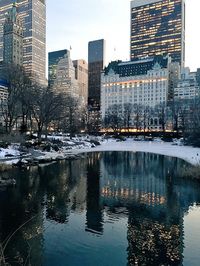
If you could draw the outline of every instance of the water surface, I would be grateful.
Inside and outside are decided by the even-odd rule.
[[[82,265],[89,266],[98,265],[102,266],[141,265],[199,265],[200,257],[199,249],[200,241],[200,209],[198,205],[200,201],[200,187],[198,182],[181,178],[181,170],[189,165],[179,159],[152,154],[124,152],[103,152],[87,154],[85,158],[74,161],[61,162],[37,169],[33,168],[29,171],[16,170],[12,172],[13,177],[17,178],[17,187],[8,189],[0,192],[0,238],[2,242],[17,228],[25,222],[32,218],[27,224],[12,237],[7,246],[5,252],[6,260],[12,265],[40,265],[51,266]]]

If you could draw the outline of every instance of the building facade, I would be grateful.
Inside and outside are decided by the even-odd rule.
[[[87,106],[88,98],[88,65],[86,61],[82,59],[78,59],[80,60],[74,60],[73,63],[75,70],[75,78],[76,78],[78,82],[79,92],[79,97],[81,97],[83,102],[83,105],[86,106]]]
[[[0,78],[0,127],[4,125],[3,111],[6,107],[7,102],[8,98],[8,85],[5,80],[1,80]]]
[[[194,100],[199,97],[200,97],[200,86],[198,85],[197,78],[197,72],[190,72],[190,69],[188,68],[184,68],[182,71],[181,78],[178,82],[177,86],[174,90],[174,100],[178,101],[185,100],[190,102],[190,100]]]
[[[54,83],[55,83],[57,74],[57,70],[58,62],[66,56],[68,52],[69,51],[65,49],[65,50],[56,51],[48,53],[48,83],[50,87],[53,87]]]
[[[79,99],[79,91],[78,82],[76,78],[75,77],[75,69],[73,65],[73,63],[70,57],[70,51],[67,50],[67,53],[58,61],[56,69],[56,77],[54,83],[54,89],[58,92],[66,94],[66,95],[76,99]]]
[[[143,59],[143,60],[124,62],[111,62],[102,74],[101,81],[101,111],[102,119],[104,120],[109,109],[117,105],[116,111],[122,119],[125,110],[128,105],[135,107],[141,108],[141,113],[144,108],[152,109],[158,106],[166,106],[168,101],[169,93],[169,78],[171,62],[171,58],[166,56],[167,57],[156,56],[158,57]],[[161,129],[157,118],[154,114],[152,119],[156,118],[156,122],[152,121],[152,130],[155,123],[155,129]],[[134,127],[135,118],[133,113],[129,125]]]
[[[43,85],[46,85],[46,0],[17,0],[16,5],[18,12],[23,24],[23,37],[23,65],[27,73],[33,78],[37,79],[38,82]],[[13,2],[12,0],[1,0],[0,3],[0,60],[4,59],[3,58],[3,27],[6,17],[6,15],[10,10],[12,8]]]
[[[23,27],[21,19],[20,20],[19,15],[17,12],[17,8],[15,3],[14,3],[12,8],[9,12],[7,16],[4,24],[3,41],[3,52],[4,64],[10,64],[14,63],[14,64],[22,66],[23,64]]]
[[[105,62],[105,40],[101,39],[102,40],[97,40],[89,42],[88,45],[88,103],[90,107],[94,110],[99,110],[100,106],[100,101],[101,81],[101,71],[103,70]]]
[[[184,65],[185,57],[185,0],[132,0],[131,3],[131,25],[130,48],[130,56],[131,60],[135,60],[149,56],[162,55],[169,54],[174,62],[178,62],[182,66]]]

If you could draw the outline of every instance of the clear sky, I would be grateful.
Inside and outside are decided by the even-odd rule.
[[[88,41],[104,38],[106,41],[106,59],[107,63],[112,60],[118,59],[129,60],[129,53],[130,49],[129,45],[130,39],[130,0],[74,0],[70,1],[63,0],[47,1],[47,52],[63,49],[68,49],[72,47],[71,55],[72,59],[83,59],[87,60],[87,51]],[[193,70],[200,66],[200,0],[186,0],[186,66],[189,66]]]

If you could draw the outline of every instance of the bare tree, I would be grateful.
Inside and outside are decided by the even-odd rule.
[[[161,125],[163,133],[164,131],[165,133],[168,117],[167,113],[167,109],[166,102],[165,104],[164,102],[160,104],[155,107],[154,111],[156,116],[157,116],[159,120],[159,124]]]
[[[82,121],[83,123],[82,127],[84,127],[85,131],[89,133],[96,133],[100,131],[101,125],[101,114],[99,110],[89,110],[86,108],[85,108],[82,113]]]
[[[142,114],[143,128],[144,134],[146,131],[146,129],[149,129],[150,121],[152,113],[151,110],[150,106],[142,106]]]
[[[123,121],[122,116],[122,110],[121,105],[118,105],[117,104],[110,106],[106,111],[106,112],[103,123],[105,128],[110,128],[116,133],[121,130],[122,125]]]
[[[185,121],[184,119],[185,124],[184,137],[186,137],[186,141],[188,144],[200,147],[200,97],[198,97],[188,103],[187,108],[187,113]]]
[[[125,127],[128,131],[128,134],[131,126],[131,122],[134,108],[132,104],[130,103],[126,103],[124,104],[123,117],[123,123],[124,129]]]
[[[48,127],[53,121],[57,121],[61,119],[64,105],[63,96],[62,94],[55,94],[52,89],[48,87],[44,88],[37,84],[36,83],[33,87],[32,92],[32,100],[31,109],[34,120],[37,125],[37,132],[39,141],[41,141],[41,135],[43,130],[44,130],[47,135]]]
[[[137,131],[141,130],[142,124],[142,105],[139,104],[135,104],[134,107],[134,121],[135,127]]]
[[[23,86],[24,82],[24,76],[25,74],[23,68],[17,65],[13,64],[9,64],[4,67],[4,71],[5,75],[4,77],[7,81],[8,85],[8,97],[7,101],[3,102],[1,105],[1,109],[3,121],[4,121],[5,129],[7,133],[11,133],[12,130],[16,122],[20,115],[20,100],[19,102],[20,88]]]
[[[64,116],[62,128],[63,129],[68,132],[70,133],[70,138],[72,138],[75,133],[80,131],[81,128],[82,116],[81,108],[80,108],[78,99],[75,98],[69,95],[65,95],[65,105],[63,111]]]

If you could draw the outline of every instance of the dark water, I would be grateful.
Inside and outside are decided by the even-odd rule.
[[[8,243],[4,251],[5,260],[12,265],[36,265],[61,266],[72,265],[91,266],[156,265],[199,265],[200,257],[200,209],[198,205],[200,201],[200,183],[180,178],[181,168],[188,167],[187,163],[174,158],[142,153],[118,152],[90,153],[83,159],[75,161],[62,162],[37,169],[33,168],[29,171],[13,171],[12,175],[17,178],[17,187],[8,189],[0,192],[0,240],[5,248],[6,238],[20,226],[31,218],[31,220],[15,233]]]

